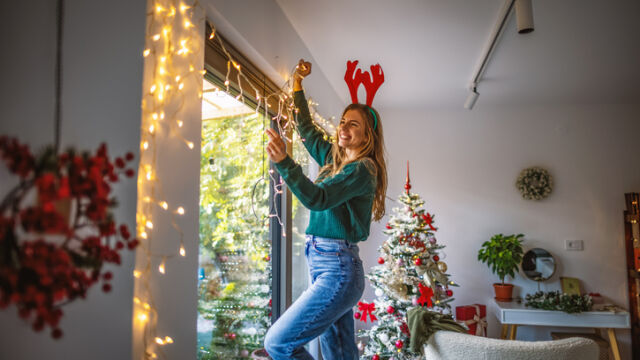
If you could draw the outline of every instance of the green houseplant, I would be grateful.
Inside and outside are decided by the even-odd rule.
[[[496,300],[501,301],[511,301],[513,286],[512,284],[505,284],[504,280],[507,275],[513,278],[522,260],[523,250],[521,246],[523,234],[511,235],[496,234],[490,240],[483,243],[478,253],[478,260],[487,264],[492,271],[500,278],[501,283],[493,283],[496,294]]]

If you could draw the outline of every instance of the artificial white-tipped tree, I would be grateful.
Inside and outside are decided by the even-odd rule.
[[[450,287],[459,286],[449,279],[446,262],[441,261],[440,250],[445,247],[437,243],[435,236],[434,215],[421,208],[425,204],[419,195],[410,192],[409,164],[407,162],[407,176],[404,193],[399,196],[399,201],[403,206],[394,209],[384,232],[389,238],[379,247],[378,263],[367,276],[375,290],[376,298],[373,304],[360,303],[355,317],[363,321],[377,319],[369,330],[362,330],[358,336],[368,339],[361,358],[374,360],[391,359],[397,360],[414,359],[418,354],[409,351],[410,335],[406,315],[410,307],[423,306],[440,313],[450,313],[453,292]]]

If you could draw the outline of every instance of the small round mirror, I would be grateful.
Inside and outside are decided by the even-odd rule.
[[[524,254],[521,266],[524,273],[529,279],[536,281],[544,281],[549,279],[555,273],[556,265],[555,260],[549,252],[540,248],[535,248],[528,251]]]

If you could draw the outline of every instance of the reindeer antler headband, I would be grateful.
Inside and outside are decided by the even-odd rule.
[[[363,84],[366,90],[366,104],[374,119],[374,130],[376,129],[378,120],[376,115],[371,106],[374,96],[384,81],[384,74],[380,65],[378,64],[370,66],[371,73],[367,71],[362,72],[360,68],[356,69],[358,62],[357,60],[355,61],[347,61],[347,68],[344,79],[348,86],[352,99],[352,103],[358,103],[358,98],[357,91],[360,85]]]

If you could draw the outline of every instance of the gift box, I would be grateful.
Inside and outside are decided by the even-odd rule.
[[[461,323],[464,323],[469,329],[469,334],[473,335],[482,336],[487,336],[486,307],[485,305],[479,304],[472,304],[474,305],[458,306],[456,308],[456,320]]]

